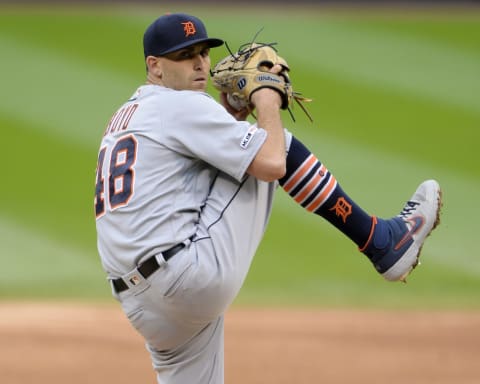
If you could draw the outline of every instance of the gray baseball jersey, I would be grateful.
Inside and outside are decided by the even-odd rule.
[[[277,183],[266,183],[246,175],[246,170],[266,138],[266,132],[254,124],[236,121],[223,107],[204,92],[178,91],[154,85],[140,86],[128,102],[115,113],[105,130],[98,157],[95,202],[98,248],[103,266],[110,279],[121,277],[126,281],[134,274],[137,280],[128,290],[114,294],[132,324],[144,337],[160,383],[223,383],[223,314],[237,294],[246,276],[253,257],[262,237],[268,220]],[[145,280],[136,271],[135,266],[154,254],[161,268]],[[183,242],[187,246],[166,263],[161,252]],[[292,136],[286,131],[287,149]]]
[[[120,276],[130,270],[142,259],[156,249],[165,250],[194,235],[199,215],[217,171],[221,170],[239,181],[243,177],[247,168],[265,139],[266,133],[247,122],[238,122],[225,111],[223,107],[205,93],[190,91],[177,91],[154,85],[146,85],[139,88],[134,95],[112,118],[105,132],[101,145],[97,175],[96,211],[98,235],[98,248],[104,268],[112,276]]]

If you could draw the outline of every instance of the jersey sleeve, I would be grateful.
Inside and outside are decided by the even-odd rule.
[[[228,174],[238,180],[242,179],[248,167],[264,142],[267,135],[266,131],[247,121],[238,121],[226,111],[224,107],[210,96],[201,92],[185,91],[176,93],[176,97],[182,97],[184,107],[186,111],[178,116],[164,119],[165,124],[171,124],[171,126],[165,126],[166,138],[166,145],[172,149],[184,155],[200,159]]]

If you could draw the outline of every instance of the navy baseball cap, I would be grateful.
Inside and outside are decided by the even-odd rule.
[[[189,46],[195,44],[203,42],[207,42],[210,47],[217,47],[222,45],[225,41],[215,38],[209,38],[205,27],[202,21],[196,17],[187,14],[179,13],[167,14],[158,18],[146,29],[143,39],[144,53],[145,57],[150,56],[161,56],[166,54]]]

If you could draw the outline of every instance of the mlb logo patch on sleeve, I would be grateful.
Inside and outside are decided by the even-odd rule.
[[[246,133],[242,139],[240,143],[240,146],[244,149],[246,149],[248,146],[255,133],[258,129],[256,126],[252,125],[251,125]]]

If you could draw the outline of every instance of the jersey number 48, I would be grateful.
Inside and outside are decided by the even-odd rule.
[[[136,161],[137,145],[137,141],[133,135],[129,135],[121,138],[115,143],[108,159],[104,160],[108,151],[108,147],[102,147],[99,152],[96,171],[96,184],[94,204],[96,217],[97,219],[105,213],[106,209],[106,200],[111,211],[119,207],[127,205],[133,195],[134,189],[134,179],[135,175],[133,167]],[[108,174],[104,175],[104,169],[108,170]],[[105,183],[105,176],[107,176],[108,183]]]

